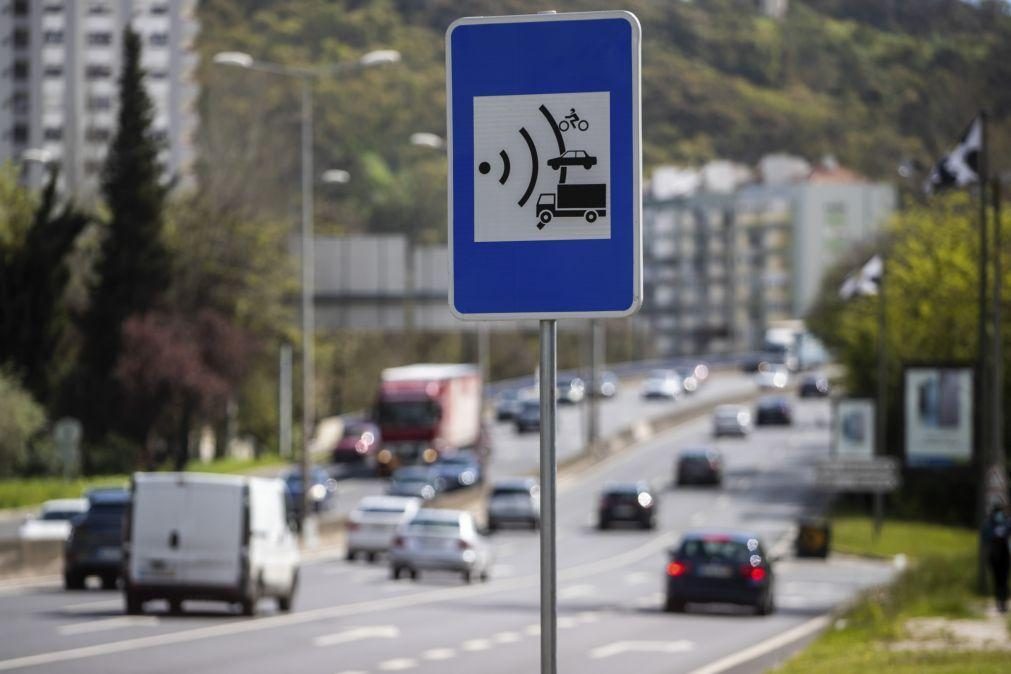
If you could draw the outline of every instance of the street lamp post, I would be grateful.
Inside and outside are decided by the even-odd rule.
[[[220,52],[212,58],[215,64],[274,74],[298,79],[300,86],[301,112],[301,213],[300,239],[301,261],[301,294],[303,414],[303,432],[300,466],[302,490],[300,509],[302,537],[306,539],[310,514],[310,446],[315,420],[314,344],[315,322],[313,299],[314,291],[313,209],[313,128],[312,83],[320,77],[339,74],[353,70],[393,63],[400,60],[399,52],[392,50],[378,50],[367,53],[355,61],[309,66],[292,66],[255,60],[251,55],[241,52]]]

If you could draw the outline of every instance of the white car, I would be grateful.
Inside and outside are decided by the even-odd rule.
[[[346,558],[350,561],[360,554],[364,554],[369,562],[373,562],[378,554],[388,552],[398,526],[414,517],[421,505],[421,499],[410,497],[384,496],[369,496],[362,499],[353,511],[349,514],[347,526],[347,545]]]
[[[782,366],[770,366],[759,371],[755,379],[756,383],[761,390],[785,389],[789,381],[789,373],[786,367]]]
[[[716,437],[728,435],[746,436],[750,431],[752,422],[751,413],[746,407],[739,405],[721,405],[715,408],[713,416],[713,432]]]
[[[390,549],[391,576],[395,581],[406,571],[413,579],[417,579],[421,571],[436,570],[460,573],[467,584],[475,577],[483,581],[488,579],[493,560],[491,547],[486,540],[478,531],[472,515],[466,511],[435,509],[420,509],[412,519],[401,525]]]
[[[642,397],[648,399],[664,399],[673,400],[679,398],[684,391],[683,383],[679,374],[673,370],[653,370],[647,377],[643,383],[641,393]]]
[[[29,517],[19,528],[19,539],[27,541],[65,541],[69,537],[72,527],[72,519],[88,510],[88,499],[55,499],[44,502],[37,516]]]
[[[487,509],[487,523],[489,531],[494,531],[505,523],[522,523],[535,530],[539,527],[540,515],[539,484],[534,478],[501,479],[495,483],[488,498]]]

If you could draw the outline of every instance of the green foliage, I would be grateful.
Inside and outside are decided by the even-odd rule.
[[[150,310],[163,294],[169,281],[171,261],[163,240],[163,226],[166,189],[161,183],[162,171],[157,159],[159,146],[152,134],[153,106],[143,82],[140,37],[128,27],[124,31],[122,72],[120,78],[118,126],[105,161],[102,179],[103,196],[110,215],[97,266],[97,284],[93,289],[84,325],[85,336],[80,368],[68,393],[71,408],[85,423],[85,436],[92,440],[102,438],[111,427],[131,435],[136,443],[145,441],[143,424],[133,426],[115,412],[122,402],[122,393],[112,375],[121,351],[121,329],[127,317]],[[87,470],[95,469],[87,452],[83,463]]]
[[[775,672],[782,674],[823,674],[861,671],[939,674],[972,671],[986,674],[1005,671],[1008,654],[999,652],[899,651],[889,649],[890,643],[905,638],[903,622],[909,618],[927,616],[958,618],[975,617],[979,600],[974,593],[977,536],[973,530],[915,522],[886,520],[880,540],[873,541],[871,520],[867,518],[833,518],[833,547],[841,552],[888,556],[901,553],[909,557],[909,566],[892,585],[869,593],[843,616],[843,623],[825,633],[808,648]]]
[[[46,419],[44,411],[16,381],[0,371],[0,477],[10,477],[29,460],[31,443],[34,438],[45,425]]]
[[[911,159],[929,166],[955,139],[981,106],[992,112],[992,157],[1005,170],[1011,150],[1011,20],[1005,3],[934,0],[902,3],[873,0],[793,0],[781,21],[764,16],[754,3],[725,0],[690,2],[627,1],[621,6],[636,13],[643,26],[644,155],[647,167],[663,163],[692,163],[722,157],[751,162],[772,151],[788,151],[814,159],[831,152],[844,164],[873,177],[892,180],[898,159]],[[294,65],[351,60],[374,48],[397,48],[405,59],[399,65],[322,78],[315,87],[316,167],[349,169],[351,183],[317,189],[318,228],[326,232],[404,232],[432,242],[445,238],[445,158],[437,151],[409,146],[410,134],[423,130],[445,135],[444,31],[460,16],[533,13],[545,6],[532,0],[380,0],[365,3],[354,0],[225,0],[200,4],[201,100],[203,164],[201,180],[225,181],[241,203],[258,205],[261,212],[291,219],[298,207],[298,97],[293,81],[211,65],[211,55],[222,50],[243,50],[261,59]],[[561,12],[614,8],[598,0],[564,0],[551,6]]]

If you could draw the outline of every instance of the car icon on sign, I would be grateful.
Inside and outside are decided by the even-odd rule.
[[[582,166],[588,170],[593,166],[597,164],[597,158],[593,156],[588,155],[586,151],[576,150],[567,151],[560,156],[548,160],[547,162],[550,168],[557,170],[564,166]]]

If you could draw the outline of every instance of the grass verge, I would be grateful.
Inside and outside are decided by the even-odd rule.
[[[807,648],[775,671],[779,674],[833,674],[874,672],[943,674],[969,672],[984,674],[1008,673],[1011,656],[1008,652],[962,651],[892,650],[891,646],[906,637],[903,625],[910,618],[923,617],[968,618],[978,615],[980,598],[975,592],[977,534],[974,530],[915,522],[887,521],[878,540],[874,540],[870,518],[842,517],[833,520],[833,546],[835,550],[852,554],[887,557],[905,553],[909,565],[892,585],[867,593],[831,628]]]
[[[44,501],[57,498],[74,498],[82,496],[87,490],[98,487],[125,486],[129,483],[129,475],[110,475],[84,478],[66,481],[60,478],[49,477],[0,480],[0,509],[28,507],[40,504]],[[203,472],[227,474],[240,474],[255,473],[267,468],[281,466],[287,463],[278,455],[265,455],[252,460],[223,459],[209,463],[192,462],[187,466],[188,470]]]

